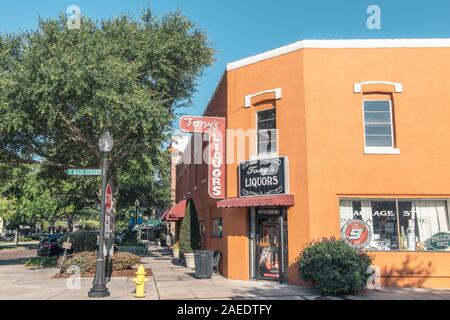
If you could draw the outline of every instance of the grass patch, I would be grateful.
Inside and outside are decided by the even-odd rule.
[[[34,257],[27,260],[25,264],[26,267],[48,268],[52,268],[57,267],[57,264],[59,256],[55,256],[51,257]]]

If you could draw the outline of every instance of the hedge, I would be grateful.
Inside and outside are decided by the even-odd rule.
[[[343,241],[334,238],[326,239],[325,238],[320,241],[310,243],[300,254],[298,261],[298,266],[301,278],[306,281],[311,281],[314,287],[318,289],[323,294],[341,294],[356,293],[364,288],[370,275],[367,272],[368,267],[372,264],[373,257],[362,251],[358,251]]]

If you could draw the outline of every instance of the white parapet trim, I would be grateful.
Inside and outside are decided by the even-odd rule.
[[[228,64],[226,70],[229,71],[264,60],[306,48],[329,49],[362,48],[450,48],[450,38],[431,38],[429,39],[353,39],[321,40],[303,40],[259,54],[233,62]]]

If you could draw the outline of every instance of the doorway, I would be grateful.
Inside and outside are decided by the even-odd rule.
[[[287,225],[286,210],[282,208],[256,207],[258,208],[252,208],[251,221],[251,239],[253,243],[251,246],[253,252],[251,252],[252,268],[252,274],[254,279],[267,280],[272,280],[282,282],[287,281],[287,267],[288,257],[287,234]]]

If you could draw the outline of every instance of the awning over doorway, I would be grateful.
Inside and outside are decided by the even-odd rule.
[[[162,218],[163,221],[177,221],[184,218],[187,203],[188,199],[187,201],[186,199],[179,202],[173,207],[165,213],[164,214]]]
[[[166,218],[170,211],[171,210],[166,210],[163,214],[161,218],[161,221],[166,221]]]
[[[231,208],[248,207],[271,206],[283,206],[287,207],[294,206],[294,195],[271,195],[269,196],[259,196],[236,198],[229,198],[218,202],[217,205],[218,208]]]

